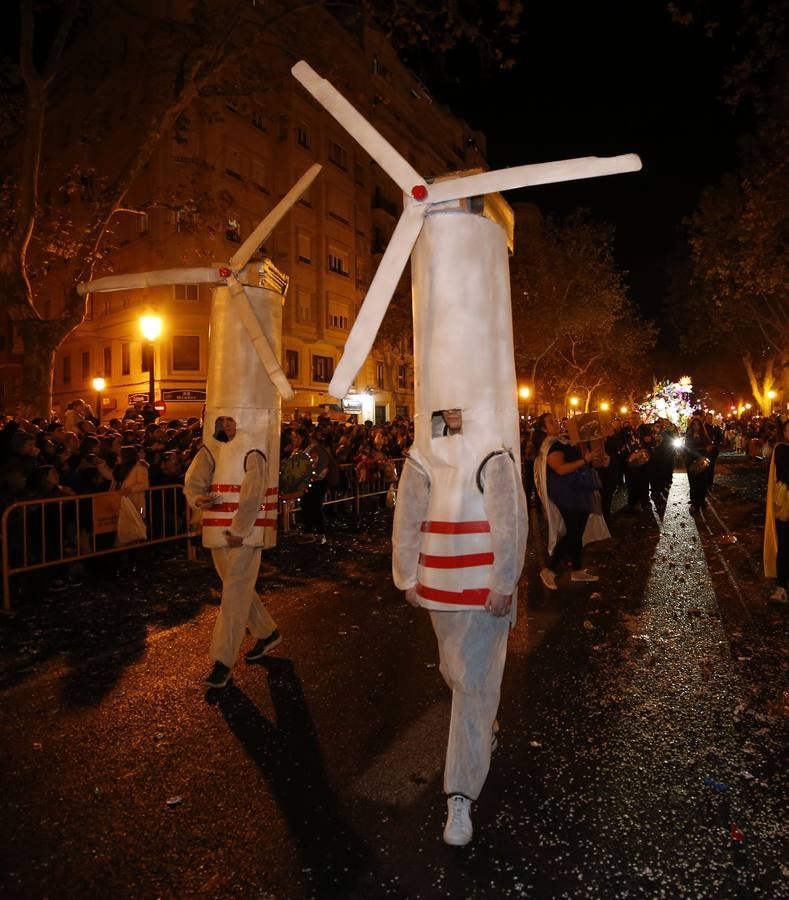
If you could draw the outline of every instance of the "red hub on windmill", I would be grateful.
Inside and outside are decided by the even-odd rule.
[[[220,277],[225,278],[229,277],[232,273],[230,268],[224,267],[219,267],[219,273]]]
[[[428,194],[427,188],[423,185],[417,185],[412,188],[411,194],[413,198],[418,201],[423,201],[427,198]]]

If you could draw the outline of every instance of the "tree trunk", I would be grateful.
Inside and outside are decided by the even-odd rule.
[[[22,385],[21,412],[24,417],[31,418],[38,416],[47,417],[51,415],[53,374],[55,353],[64,338],[64,320],[27,320],[15,323],[24,344],[22,367]]]
[[[774,366],[774,358],[770,357],[765,363],[764,372],[757,372],[749,353],[743,357],[743,362],[754,398],[759,406],[762,415],[766,417],[770,416],[772,412],[773,400],[768,393],[773,390],[775,385]]]

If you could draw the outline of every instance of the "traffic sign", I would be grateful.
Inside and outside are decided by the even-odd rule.
[[[160,414],[166,413],[167,409],[167,404],[164,400],[159,400],[154,402],[153,406],[156,411]]]

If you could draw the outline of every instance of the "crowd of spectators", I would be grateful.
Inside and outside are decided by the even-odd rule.
[[[79,398],[70,403],[64,415],[30,419],[0,417],[0,511],[16,501],[91,494],[118,489],[144,506],[142,494],[149,487],[183,484],[183,476],[202,441],[202,423],[198,418],[162,420],[150,404],[135,403],[121,416],[100,423],[89,405]],[[308,417],[282,423],[281,459],[286,458],[295,448],[294,432],[301,430],[304,443],[321,445],[329,459],[330,487],[349,487],[352,482],[395,481],[398,474],[396,461],[404,456],[413,439],[413,424],[402,417],[382,425],[331,420],[328,415],[320,415],[315,423]]]

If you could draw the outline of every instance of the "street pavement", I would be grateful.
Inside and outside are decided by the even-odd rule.
[[[694,517],[689,513],[686,476],[677,471],[667,504],[635,516],[615,514],[612,540],[589,550],[586,560],[601,582],[546,591],[538,579],[543,523],[535,511],[517,625],[511,635],[500,710],[501,731],[488,782],[473,812],[475,839],[468,848],[447,848],[440,838],[446,811],[441,777],[449,708],[427,615],[406,605],[389,577],[389,511],[377,509],[360,522],[337,520],[326,546],[288,535],[265,557],[259,587],[285,639],[261,664],[238,664],[231,687],[205,695],[202,687],[219,583],[208,561],[154,561],[138,554],[135,574],[95,573],[79,588],[52,596],[37,578],[0,625],[0,763],[2,767],[0,897],[463,898],[712,898],[789,897],[786,848],[787,610],[768,605],[759,563],[765,470],[752,460],[723,459],[709,509]]]

